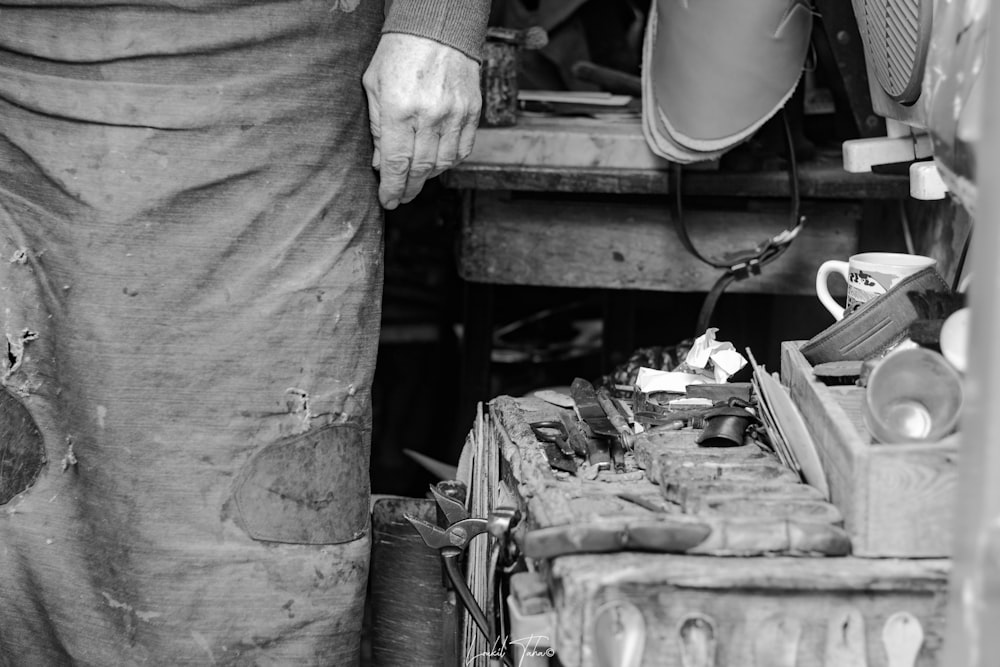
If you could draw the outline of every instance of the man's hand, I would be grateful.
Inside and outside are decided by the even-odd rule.
[[[429,39],[398,33],[388,33],[383,35],[363,80],[368,99],[374,147],[373,165],[381,174],[379,197],[383,206],[390,210],[413,199],[426,181],[460,162],[471,152],[481,107],[479,64],[459,51]]]

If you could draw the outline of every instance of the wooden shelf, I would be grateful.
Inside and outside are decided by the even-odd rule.
[[[466,162],[441,176],[445,184],[454,189],[531,191],[539,192],[663,195],[671,192],[670,174],[669,170],[590,167],[531,166]],[[909,197],[909,180],[907,175],[872,174],[854,174],[844,171],[838,157],[827,155],[799,165],[799,187],[802,198],[835,199],[903,199]],[[683,186],[684,194],[694,196],[759,197],[787,197],[791,194],[786,171],[772,171],[755,173],[697,169],[689,169],[684,172]]]

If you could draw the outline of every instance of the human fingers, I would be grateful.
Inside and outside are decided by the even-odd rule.
[[[415,132],[411,125],[400,123],[387,123],[381,127],[380,154],[380,174],[379,199],[385,209],[393,210],[403,201],[414,154]]]
[[[474,113],[467,116],[462,126],[458,135],[457,161],[460,162],[468,157],[471,153],[473,149],[480,113],[480,108],[478,104],[473,109]]]
[[[459,132],[457,130],[444,132],[440,137],[437,154],[432,172],[430,173],[429,178],[433,178],[446,171],[458,163],[458,140]]]
[[[465,103],[456,114],[441,135],[439,146],[438,156],[433,175],[435,176],[453,167],[468,157],[472,149],[481,111],[481,100],[477,87],[464,101]]]
[[[476,140],[476,123],[464,126],[458,136],[458,162],[460,162],[469,156],[472,152],[472,147]]]
[[[381,120],[381,109],[376,92],[378,84],[376,74],[370,68],[365,74],[363,78],[363,85],[367,99],[370,130],[373,141],[372,168],[379,170],[381,161],[380,152]]]
[[[402,199],[403,203],[409,202],[417,196],[428,178],[432,177],[436,165],[441,136],[432,123],[430,126],[418,127],[414,137],[413,154]]]

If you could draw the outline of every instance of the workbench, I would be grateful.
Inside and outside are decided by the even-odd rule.
[[[511,628],[511,639],[539,636],[559,662],[539,660],[530,665],[580,667],[665,665],[671,667],[848,667],[931,667],[937,664],[943,638],[950,561],[942,558],[859,558],[850,554],[837,508],[823,501],[815,489],[793,479],[785,467],[780,478],[766,474],[771,455],[752,444],[734,448],[708,448],[695,445],[696,429],[639,434],[634,451],[626,455],[626,473],[569,474],[553,470],[528,424],[555,419],[560,409],[537,398],[500,396],[490,402],[484,430],[501,460],[501,482],[523,514],[521,540],[524,551],[544,554],[531,560],[543,603],[521,596],[520,624]],[[710,529],[708,537],[694,546],[682,542],[688,522],[704,522]],[[600,537],[616,534],[619,546]]]
[[[477,403],[490,397],[489,377],[494,323],[494,285],[511,285],[608,289],[625,297],[630,290],[673,292],[708,292],[721,272],[701,262],[684,248],[671,221],[671,165],[648,150],[638,118],[523,117],[511,128],[480,128],[471,158],[444,175],[445,185],[461,192],[460,232],[457,247],[457,269],[465,284],[461,388],[457,424],[467,426]],[[849,174],[842,169],[840,156],[827,154],[799,165],[798,180],[806,226],[788,251],[759,275],[731,284],[730,292],[784,295],[814,294],[813,277],[821,261],[855,254],[882,218],[886,202],[908,198],[908,179],[905,175]],[[706,255],[715,257],[753,247],[789,226],[790,182],[785,170],[744,173],[727,172],[716,165],[697,165],[685,169],[681,188],[693,243]],[[605,320],[627,321],[632,315],[627,298],[607,300]],[[628,340],[615,343],[628,348]]]

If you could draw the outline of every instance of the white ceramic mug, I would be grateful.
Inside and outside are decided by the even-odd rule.
[[[851,313],[869,301],[884,293],[905,277],[936,264],[936,260],[930,257],[901,253],[879,252],[867,252],[851,256],[848,261],[830,260],[823,263],[817,272],[816,279],[816,290],[818,298],[831,314],[838,320]],[[828,279],[831,274],[841,275],[848,284],[846,306],[842,306],[829,294]]]

